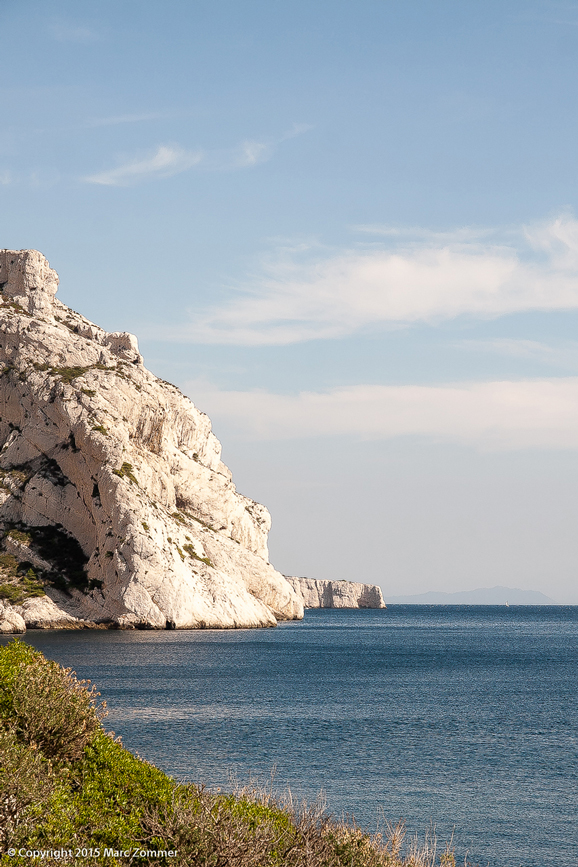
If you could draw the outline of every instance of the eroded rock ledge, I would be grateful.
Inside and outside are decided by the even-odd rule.
[[[0,632],[22,631],[23,625],[77,628],[102,625],[130,628],[218,628],[274,626],[278,620],[302,618],[303,603],[288,582],[268,563],[267,540],[271,517],[263,506],[237,492],[208,419],[176,387],[157,378],[144,367],[135,336],[120,332],[108,333],[55,299],[59,279],[40,252],[1,250],[0,255],[0,513]]]
[[[299,595],[303,601],[304,608],[386,608],[381,589],[378,586],[354,582],[342,581],[320,580],[303,577],[293,577],[285,576],[287,580]]]

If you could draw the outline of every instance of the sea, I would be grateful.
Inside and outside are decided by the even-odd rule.
[[[440,846],[451,840],[458,860],[491,867],[575,867],[578,863],[578,606],[445,606],[391,605],[385,610],[308,610],[303,620],[260,630],[150,631],[29,631],[23,639],[96,684],[109,709],[106,727],[121,736],[125,746],[178,779],[200,782],[214,790],[254,783],[311,802],[322,799],[333,816],[352,818],[370,832],[404,820],[408,839],[434,833]]]

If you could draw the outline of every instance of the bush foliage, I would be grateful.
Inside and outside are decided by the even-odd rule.
[[[196,785],[178,783],[147,762],[131,754],[101,726],[106,710],[92,686],[17,639],[0,649],[0,851],[6,853],[8,848],[49,851],[42,858],[43,865],[62,863],[49,850],[87,850],[70,862],[88,865],[119,865],[131,862],[121,852],[139,848],[139,864],[164,864],[170,867],[337,867],[430,867],[456,864],[451,850],[438,855],[430,838],[422,848],[413,845],[402,855],[403,826],[394,827],[385,838],[369,836],[354,826],[331,820],[320,805],[296,807],[289,797],[280,802],[270,793],[252,789],[229,794],[211,793]],[[30,862],[26,856],[2,854],[0,865],[19,867]],[[155,856],[155,851],[176,851],[171,858]]]

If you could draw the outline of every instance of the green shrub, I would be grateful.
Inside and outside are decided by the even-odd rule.
[[[21,531],[14,528],[8,531],[8,537],[12,538],[17,541],[23,544],[28,545],[30,544],[32,538],[30,534],[26,532]]]
[[[90,370],[116,370],[114,365],[109,367],[100,363],[89,365],[90,366],[50,367],[45,364],[35,364],[34,367],[38,370],[47,371],[53,376],[58,376],[62,382],[70,384],[76,379],[82,376]]]
[[[0,588],[0,597],[18,603],[27,598],[45,595],[44,585],[49,584],[69,594],[71,585],[85,591],[95,585],[88,581],[85,567],[88,560],[77,540],[70,536],[59,526],[50,525],[29,527],[23,530],[24,525],[9,530],[8,536],[24,544],[50,564],[50,568],[39,570],[39,578],[28,560],[19,561],[13,555],[5,553],[0,554],[0,580],[5,579]]]
[[[11,554],[6,553],[2,553],[0,556],[0,568],[5,575],[10,576],[16,576],[18,571],[19,564],[17,559]]]
[[[90,368],[88,367],[72,366],[74,367],[54,367],[50,368],[50,373],[53,375],[59,375],[61,381],[69,384],[73,382],[73,380],[85,374]]]
[[[45,592],[34,571],[27,562],[19,563],[11,554],[1,554],[0,559],[0,568],[4,576],[8,578],[7,582],[0,584],[0,599],[4,599],[13,604],[21,604],[26,598],[44,596]]]
[[[40,597],[45,595],[44,587],[38,580],[33,568],[29,568],[26,574],[20,580],[20,584],[26,597],[28,598],[35,597]]]
[[[87,681],[78,681],[70,669],[63,669],[55,663],[47,660],[37,652],[22,651],[20,642],[12,642],[0,653],[0,673],[2,677],[0,685],[0,715],[10,724],[19,740],[40,751],[45,758],[57,762],[69,763],[81,757],[85,747],[93,738],[100,726],[100,718],[104,712],[104,706],[97,707],[96,700],[98,694],[94,687],[89,688]]]
[[[11,846],[24,832],[32,829],[39,816],[44,810],[54,786],[52,770],[39,752],[20,743],[13,731],[0,726],[0,846]]]
[[[121,478],[127,477],[130,482],[138,485],[138,482],[132,471],[133,469],[132,464],[124,461],[120,469],[113,469],[112,472]]]
[[[213,567],[211,560],[207,557],[201,557],[196,554],[193,544],[187,544],[183,546],[183,547],[190,557],[204,563],[209,566]]]
[[[18,604],[24,600],[24,595],[18,584],[0,584],[0,599],[3,599],[12,604]]]

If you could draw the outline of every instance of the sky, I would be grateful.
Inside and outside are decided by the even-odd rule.
[[[377,583],[391,596],[502,585],[540,591],[560,602],[578,604],[578,2],[531,0],[199,0],[0,0],[0,26],[4,36],[0,72],[0,247],[41,250],[60,275],[60,299],[107,329],[135,332],[148,368],[177,385],[210,417],[239,490],[267,505],[272,514],[270,561],[286,574]]]

